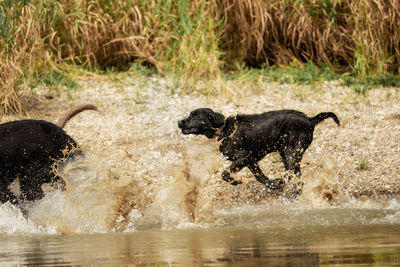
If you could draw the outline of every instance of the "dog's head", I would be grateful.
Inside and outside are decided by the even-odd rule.
[[[201,108],[193,110],[190,114],[189,117],[180,121],[178,121],[178,125],[181,130],[183,134],[189,134],[204,135],[209,138],[215,137],[218,130],[224,125],[225,119],[223,115],[219,113],[217,113],[212,110],[208,108]]]

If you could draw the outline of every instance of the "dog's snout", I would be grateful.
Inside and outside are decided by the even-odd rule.
[[[184,126],[184,120],[180,120],[179,122],[178,120],[178,126],[179,128],[183,128]]]

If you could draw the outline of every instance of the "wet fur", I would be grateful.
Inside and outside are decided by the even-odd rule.
[[[230,175],[239,172],[243,167],[248,167],[258,181],[263,184],[267,185],[270,189],[279,191],[283,189],[284,179],[277,179],[271,180],[263,173],[258,164],[258,162],[271,152],[278,152],[282,158],[286,171],[293,171],[297,176],[301,176],[300,162],[306,150],[313,140],[313,132],[316,125],[327,118],[332,118],[339,126],[339,121],[336,115],[331,112],[327,112],[321,113],[314,117],[310,118],[303,113],[295,110],[281,110],[266,112],[261,114],[229,116],[226,120],[223,115],[207,108],[201,108],[192,111],[189,117],[177,123],[183,134],[189,134],[204,135],[209,138],[218,138],[220,145],[219,149],[232,163],[228,170],[224,170],[222,174],[222,178],[234,186],[242,182],[236,181]]]
[[[60,180],[62,180],[53,173],[53,163],[65,157],[66,153],[74,147],[78,146],[76,142],[60,127],[55,124],[41,120],[21,120],[0,124],[0,201],[3,203],[7,201],[18,204],[16,196],[10,191],[10,185],[18,178],[21,195],[21,199],[30,201],[42,198],[44,194],[41,187],[44,183]],[[80,105],[69,111],[61,120],[61,126],[64,126],[67,121],[80,112],[87,109],[96,110],[97,108],[92,105]]]

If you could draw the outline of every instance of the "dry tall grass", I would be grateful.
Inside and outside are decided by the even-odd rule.
[[[92,69],[115,66],[126,70],[130,62],[141,61],[154,66],[160,73],[177,75],[189,89],[191,81],[219,77],[221,70],[233,68],[235,62],[244,62],[250,66],[273,65],[284,65],[294,60],[304,62],[309,60],[319,64],[328,64],[337,69],[348,69],[355,73],[363,75],[389,72],[398,73],[400,65],[400,2],[396,0],[368,0],[362,1],[340,0],[177,0],[118,1],[99,0],[0,0],[0,100],[1,112],[17,111],[21,113],[22,108],[17,96],[22,88],[29,87],[30,82],[63,63],[72,63]]]
[[[351,65],[353,50],[352,34],[353,28],[350,17],[342,16],[348,11],[343,3],[338,1],[331,1],[331,14],[327,13],[328,7],[323,7],[320,0],[304,1],[248,0],[220,0],[224,10],[225,24],[224,33],[225,47],[227,52],[226,59],[244,60],[251,65],[258,66],[262,63],[279,65],[286,64],[294,60],[305,61],[309,60],[318,63],[331,63],[335,65]]]
[[[92,68],[100,66],[124,65],[136,59],[141,59],[157,65],[157,61],[154,57],[156,44],[151,40],[155,30],[144,26],[144,19],[138,7],[131,1],[100,1],[65,0],[57,2],[58,9],[60,13],[57,21],[55,27],[58,33],[52,43],[60,59],[77,63]]]
[[[354,59],[355,57],[354,68],[361,75],[373,73],[383,74],[387,72],[399,73],[400,63],[400,1],[396,0],[380,0],[354,1],[349,0],[347,1],[352,13],[358,15],[353,17],[354,23],[354,31],[352,37],[355,44],[355,48]]]
[[[2,29],[2,35],[0,39],[0,64],[0,112],[4,113],[11,112],[17,112],[21,113],[23,109],[19,100],[18,93],[18,89],[29,87],[33,78],[47,71],[51,64],[51,51],[48,50],[46,43],[54,36],[54,32],[49,25],[42,23],[49,17],[48,10],[40,2],[37,6],[21,5],[17,11],[12,3],[9,7],[4,5],[4,0],[1,11],[9,12],[9,17],[14,16],[13,24],[11,22],[8,29],[3,20]],[[5,13],[1,13],[3,19]]]

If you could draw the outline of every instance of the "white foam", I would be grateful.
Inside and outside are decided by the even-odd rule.
[[[39,234],[42,233],[53,234],[57,231],[50,227],[42,227],[35,224],[31,219],[24,216],[21,210],[9,202],[5,203],[0,205],[0,233],[13,234],[20,233],[18,234],[29,233]]]
[[[154,201],[142,210],[133,208],[124,216],[118,212],[125,194],[124,187],[130,188],[129,184],[121,185],[113,178],[107,165],[95,155],[87,152],[69,161],[59,170],[66,181],[67,191],[56,190],[45,186],[45,197],[35,202],[25,204],[22,208],[29,211],[26,217],[20,209],[9,203],[1,204],[0,209],[0,233],[12,234],[17,233],[47,234],[64,233],[106,233],[116,231],[130,232],[143,229],[183,229],[226,225],[246,227],[292,227],[296,225],[318,225],[355,223],[366,224],[386,223],[391,224],[400,223],[400,202],[395,199],[388,200],[371,198],[360,200],[350,198],[344,194],[338,176],[338,169],[334,161],[328,157],[316,164],[316,168],[304,173],[304,185],[302,195],[291,201],[283,197],[267,199],[261,204],[245,204],[229,206],[226,208],[214,207],[211,202],[215,186],[212,180],[216,172],[220,172],[222,164],[218,158],[215,144],[211,142],[189,143],[183,153],[182,162],[170,168],[171,182],[162,185],[155,193]],[[144,198],[144,193],[138,190],[131,198]],[[239,187],[231,187],[234,190],[243,190]],[[232,190],[229,194],[235,194]]]

